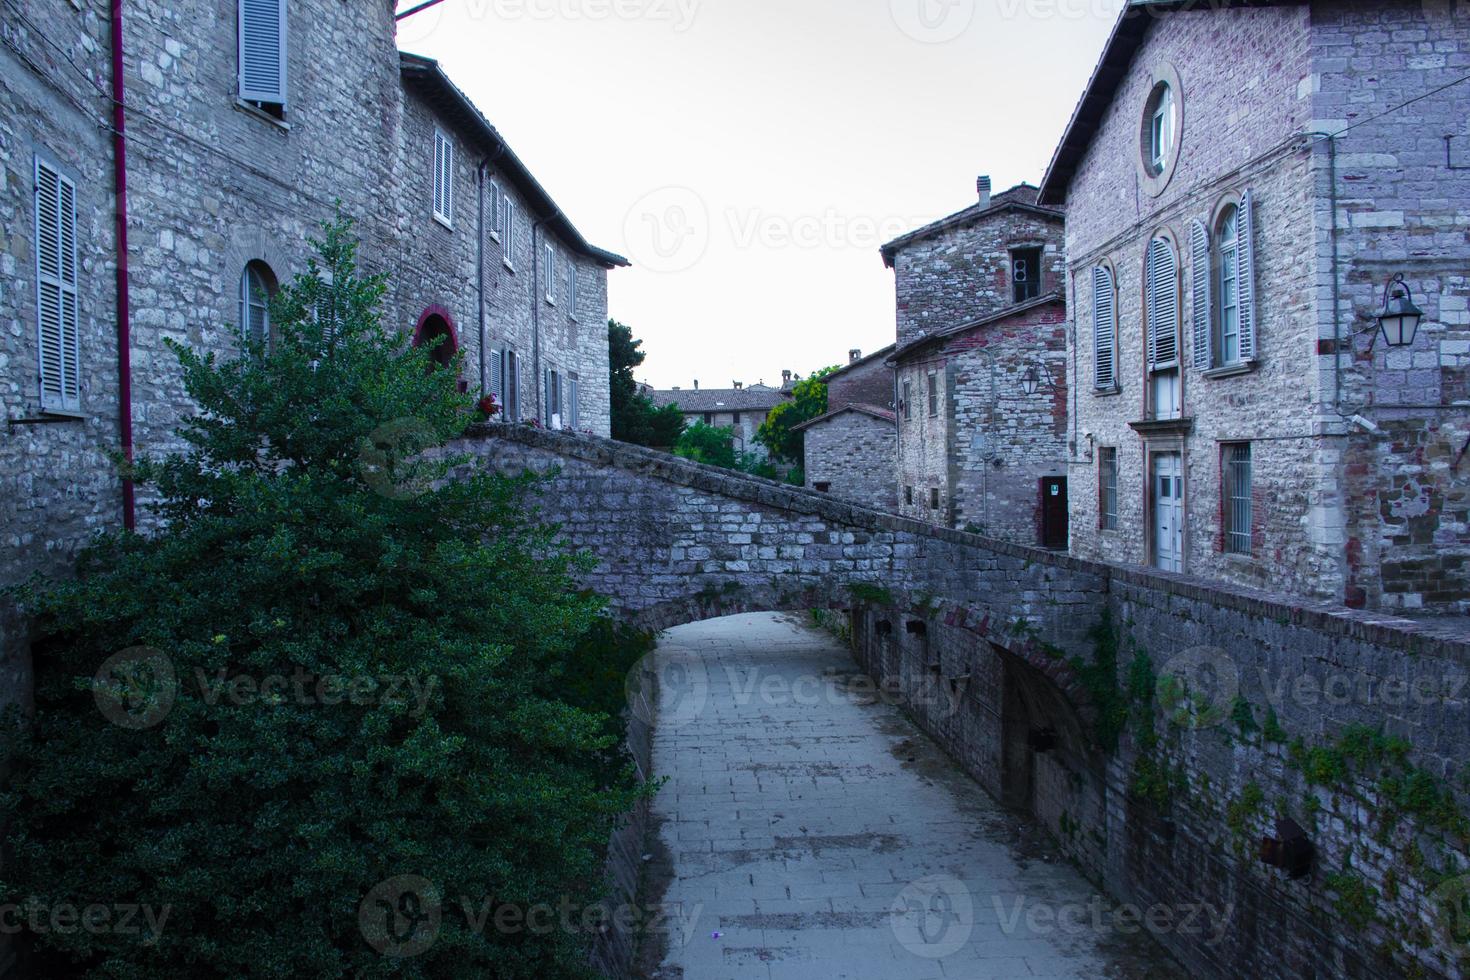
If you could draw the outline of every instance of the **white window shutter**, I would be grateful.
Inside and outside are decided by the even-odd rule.
[[[1239,231],[1240,241],[1238,253],[1239,331],[1240,358],[1245,363],[1256,359],[1256,326],[1257,314],[1254,291],[1255,275],[1255,246],[1253,204],[1253,191],[1247,190],[1242,199],[1239,211]]]
[[[287,53],[286,0],[239,0],[239,86],[241,99],[251,101],[284,105],[287,100]]]
[[[1155,239],[1150,245],[1148,259],[1148,283],[1149,357],[1151,366],[1168,365],[1178,361],[1178,325],[1177,262],[1172,247],[1165,239]]]
[[[569,381],[569,390],[568,413],[571,427],[575,429],[580,425],[579,388],[579,382],[574,379]]]
[[[576,263],[569,261],[568,266],[568,283],[567,302],[569,313],[575,316],[578,297],[578,273]]]
[[[1100,390],[1110,390],[1116,387],[1116,320],[1113,275],[1107,267],[1097,266],[1093,271],[1094,373],[1094,387]]]
[[[36,231],[39,369],[42,409],[76,411],[80,409],[79,374],[78,274],[75,188],[71,181],[38,159],[36,163]]]
[[[447,135],[436,129],[434,135],[434,158],[433,195],[435,216],[446,223],[452,223],[453,203],[454,148],[452,142]]]
[[[488,185],[488,213],[486,219],[486,227],[490,229],[492,233],[498,236],[500,232],[500,192],[498,186],[493,182]]]
[[[545,248],[545,289],[548,300],[555,301],[556,297],[556,253],[553,245],[547,244]]]
[[[1199,370],[1209,370],[1213,365],[1213,340],[1212,317],[1210,233],[1202,222],[1195,220],[1191,227],[1191,291],[1193,338],[1193,364]]]
[[[507,394],[508,417],[510,421],[519,421],[521,417],[520,400],[522,388],[521,361],[517,354],[511,351],[508,355],[510,367],[507,376],[509,390]]]
[[[501,351],[491,349],[488,353],[488,393],[493,396],[503,411],[505,406],[502,381],[503,361]]]

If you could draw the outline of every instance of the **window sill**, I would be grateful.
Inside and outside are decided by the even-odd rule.
[[[1175,435],[1184,436],[1189,434],[1193,429],[1194,421],[1192,417],[1181,418],[1142,420],[1128,423],[1129,427],[1143,436],[1159,435]]]
[[[547,305],[554,308],[558,305],[554,297],[548,296],[545,299]]]
[[[1255,368],[1255,362],[1242,362],[1214,368],[1201,372],[1202,377],[1213,380],[1239,376],[1251,373]]]
[[[234,103],[235,108],[247,115],[271,125],[285,132],[289,132],[292,127],[290,123],[267,112],[246,100],[237,98]]]
[[[1251,568],[1260,567],[1260,560],[1253,554],[1248,555],[1234,552],[1223,551],[1219,553],[1227,563]]]
[[[487,236],[492,241],[498,244],[502,241],[499,233],[494,231],[490,231]]]
[[[437,213],[432,216],[434,221],[448,230],[453,230],[453,225],[451,220]]]
[[[503,259],[502,264],[505,269],[515,275],[516,269],[508,259]]]
[[[1121,386],[1115,386],[1107,388],[1099,388],[1095,387],[1091,390],[1093,395],[1099,397],[1110,397],[1120,395],[1122,391]]]
[[[11,418],[7,420],[7,427],[12,428],[20,426],[41,425],[84,422],[88,420],[89,416],[83,412],[59,409],[42,409],[38,415],[29,417]]]

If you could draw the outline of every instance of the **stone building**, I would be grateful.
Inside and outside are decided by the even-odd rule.
[[[751,452],[763,458],[768,454],[765,447],[755,440],[755,434],[775,406],[790,400],[794,380],[791,370],[783,371],[783,385],[779,389],[760,383],[749,385],[734,381],[729,389],[701,389],[697,380],[692,389],[673,388],[665,390],[651,390],[647,393],[657,408],[677,404],[689,425],[700,423],[717,427],[728,427],[734,430],[734,441],[737,452]]]
[[[588,245],[496,133],[432,63],[396,51],[393,3],[314,0],[117,6],[94,0],[29,0],[0,7],[0,325],[0,385],[8,426],[0,451],[3,586],[37,573],[63,574],[94,532],[148,520],[106,455],[124,448],[155,455],[176,446],[172,433],[191,410],[168,339],[228,358],[238,355],[245,335],[270,336],[264,296],[305,269],[312,237],[339,201],[357,223],[364,271],[391,273],[384,319],[408,340],[445,335],[465,357],[462,388],[508,395],[515,416],[607,433],[606,271],[624,260]],[[0,698],[23,697],[28,687],[24,631],[9,609],[0,630]],[[120,248],[118,215],[125,213],[126,248]],[[332,51],[330,72],[319,68],[321,51]],[[501,247],[510,227],[514,254]]]
[[[849,351],[849,363],[826,377],[828,412],[797,427],[804,435],[804,470],[806,486],[861,505],[892,512],[897,504],[895,473],[896,421],[893,371],[887,360],[894,350],[893,344],[865,358],[859,350]]]
[[[1124,13],[1057,150],[1038,197],[1041,204],[1066,207],[1071,356],[1072,538],[1075,553],[1393,611],[1470,612],[1470,490],[1463,450],[1470,438],[1470,286],[1464,230],[1470,199],[1470,138],[1463,111],[1470,54],[1470,19],[1453,4],[1354,1],[1333,3],[1217,4],[1190,10],[1166,3]],[[1391,347],[1377,326],[1389,280],[1400,274],[1426,316],[1411,344]]]
[[[898,346],[887,362],[895,372],[897,420],[896,483],[899,514],[1027,544],[1067,547],[1065,316],[1060,292],[1064,278],[1062,211],[1036,205],[1036,189],[1024,184],[991,198],[989,178],[981,177],[979,203],[883,246],[885,262],[896,271]]]

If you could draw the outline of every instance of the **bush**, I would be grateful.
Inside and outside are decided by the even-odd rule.
[[[383,282],[356,277],[348,222],[336,221],[318,244],[329,278],[315,264],[272,302],[273,345],[224,364],[178,348],[188,391],[202,410],[181,429],[185,453],[138,466],[137,478],[157,491],[168,530],[153,537],[112,534],[86,554],[75,581],[27,588],[21,597],[38,618],[35,717],[7,745],[12,777],[0,805],[7,855],[0,900],[48,907],[137,904],[164,916],[159,931],[45,931],[33,936],[40,974],[133,977],[568,977],[584,975],[587,934],[503,932],[479,917],[492,908],[595,901],[610,829],[639,793],[628,769],[607,764],[617,746],[611,701],[592,684],[566,704],[558,690],[603,605],[573,585],[582,560],[558,549],[553,531],[527,516],[529,481],[482,474],[441,482],[454,460],[425,461],[420,454],[463,431],[471,407],[454,378],[377,321]]]

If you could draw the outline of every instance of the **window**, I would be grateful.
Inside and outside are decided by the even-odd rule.
[[[1255,358],[1253,270],[1250,211],[1252,195],[1248,191],[1239,205],[1228,205],[1222,210],[1212,231],[1199,222],[1194,223],[1191,233],[1192,257],[1194,359],[1197,369],[1227,368],[1247,363]]]
[[[1250,555],[1252,551],[1252,456],[1250,443],[1224,445],[1222,459],[1224,550],[1231,554]]]
[[[51,166],[37,158],[35,166],[35,191],[39,374],[42,411],[80,411],[79,344],[78,256],[75,184]]]
[[[521,419],[520,408],[521,373],[519,356],[514,350],[506,350],[501,356],[498,377],[498,382],[502,396],[503,420],[507,422],[517,422]]]
[[[932,372],[927,375],[927,389],[928,415],[931,417],[937,417],[939,410],[939,406],[937,374]]]
[[[569,427],[575,429],[580,426],[580,402],[579,381],[575,378],[569,378],[567,385],[567,423]]]
[[[503,253],[503,260],[507,268],[513,268],[516,224],[515,220],[516,210],[515,202],[508,197],[502,197],[501,206],[501,212],[503,224],[501,238]]]
[[[277,117],[283,116],[287,98],[287,38],[285,0],[238,0],[238,22],[239,98]]]
[[[551,305],[556,305],[556,254],[555,247],[548,243],[544,249],[544,259],[545,267],[544,276],[546,301]]]
[[[815,490],[822,493],[829,493],[831,488],[831,482],[817,482],[813,484]]]
[[[913,506],[914,502],[914,487],[910,485],[906,485],[904,488],[904,503],[908,506]]]
[[[489,230],[488,234],[494,240],[499,241],[501,236],[500,232],[501,226],[501,205],[502,193],[496,183],[490,181],[487,192],[487,203],[486,226]]]
[[[713,413],[705,412],[702,417],[703,424],[708,425],[713,425]]]
[[[1157,419],[1178,418],[1181,413],[1178,342],[1179,302],[1177,279],[1178,261],[1172,244],[1165,238],[1156,238],[1151,242],[1148,252],[1146,275],[1146,307],[1148,326],[1148,359],[1150,375],[1150,403],[1151,417]]]
[[[569,260],[567,264],[568,268],[567,307],[568,317],[575,319],[576,315],[578,299],[578,268],[575,262]]]
[[[239,323],[243,339],[247,345],[257,348],[263,348],[271,342],[269,314],[269,300],[276,290],[276,280],[268,266],[259,260],[248,263],[242,273],[239,288]]]
[[[740,425],[742,420],[741,413],[737,411],[733,413],[733,424]]]
[[[494,397],[495,401],[502,409],[501,421],[504,421],[505,397],[505,390],[503,378],[504,368],[504,356],[501,351],[490,349],[487,354],[488,384],[488,394]]]
[[[1152,176],[1161,176],[1168,170],[1174,153],[1178,124],[1178,109],[1175,91],[1167,82],[1160,82],[1151,93],[1146,109],[1147,143],[1147,162]]]
[[[545,423],[549,426],[555,425],[557,416],[561,415],[562,411],[561,385],[562,377],[560,372],[552,368],[547,368],[544,372]]]
[[[452,227],[454,150],[453,143],[445,133],[436,128],[434,135],[433,213],[436,220],[448,227]]]
[[[1118,476],[1117,449],[1112,447],[1104,447],[1099,449],[1099,525],[1102,530],[1116,530],[1118,526]]]
[[[933,510],[938,510],[940,506],[940,490],[936,487],[930,489],[930,496],[929,507]]]
[[[1102,265],[1093,269],[1093,328],[1094,388],[1101,391],[1117,390],[1116,364],[1116,314],[1114,277],[1111,269]]]
[[[1030,247],[1012,250],[1011,257],[1014,302],[1021,303],[1041,296],[1042,270],[1041,266],[1043,253],[1041,248]]]
[[[902,381],[902,395],[901,399],[903,416],[906,421],[912,419],[912,412],[911,408],[912,398],[912,383],[908,380]]]

